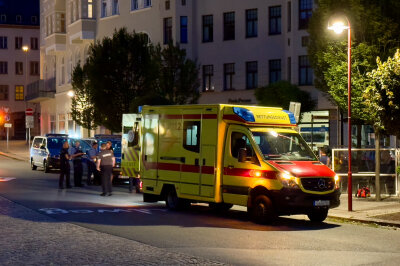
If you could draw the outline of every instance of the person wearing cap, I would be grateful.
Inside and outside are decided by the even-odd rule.
[[[91,175],[92,177],[92,173],[94,177],[93,182],[93,183],[96,181],[100,181],[100,179],[98,176],[98,174],[95,163],[96,163],[96,159],[98,154],[98,144],[99,143],[95,142],[91,145],[93,146],[86,152],[88,157],[87,166],[88,166],[87,179],[87,185],[91,185],[92,184]]]

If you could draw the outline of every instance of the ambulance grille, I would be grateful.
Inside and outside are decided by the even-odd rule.
[[[334,187],[335,181],[334,183],[334,178],[316,177],[318,178],[301,178],[302,185],[304,188],[305,189],[311,191],[319,191],[317,192],[329,191],[333,189]]]

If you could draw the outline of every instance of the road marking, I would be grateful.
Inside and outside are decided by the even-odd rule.
[[[108,213],[126,213],[137,212],[149,215],[150,215],[154,214],[151,212],[155,211],[159,211],[164,212],[168,211],[165,209],[145,209],[127,208],[101,209],[84,209],[72,210],[68,210],[57,208],[42,208],[38,210],[47,214],[71,214],[69,213],[76,214],[88,214],[99,213],[103,214]]]
[[[10,181],[16,179],[15,177],[0,177],[0,182],[5,182]]]

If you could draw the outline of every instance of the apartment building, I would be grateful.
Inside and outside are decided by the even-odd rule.
[[[39,45],[39,0],[4,0],[0,2],[0,109],[8,111],[7,122],[12,124],[9,133],[10,138],[15,139],[26,139],[25,116],[25,112],[26,108],[33,108],[35,117],[34,118],[35,126],[32,130],[32,134],[39,133],[39,123],[40,105],[26,101],[27,91],[27,85],[39,79],[40,58]],[[6,132],[5,128],[0,127],[0,139],[5,138]],[[19,8],[23,5],[24,9]]]
[[[40,0],[40,14],[41,32],[40,37],[41,67],[41,78],[46,82],[54,81],[56,89],[53,97],[41,98],[41,132],[63,132],[81,136],[86,132],[73,122],[70,115],[71,98],[68,94],[71,90],[71,74],[73,67],[79,62],[85,62],[90,44],[107,36],[111,36],[115,29],[125,27],[130,31],[146,33],[151,41],[163,45],[171,41],[178,44],[186,51],[189,58],[196,59],[200,65],[201,97],[198,103],[218,103],[257,104],[254,94],[254,88],[280,80],[286,80],[311,93],[312,97],[318,100],[317,110],[327,110],[333,114],[337,112],[324,95],[313,87],[313,72],[308,59],[306,47],[308,40],[307,25],[314,6],[314,0],[144,0]],[[332,130],[331,138],[335,144],[336,130]]]

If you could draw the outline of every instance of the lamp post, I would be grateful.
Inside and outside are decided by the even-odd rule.
[[[30,48],[26,45],[24,45],[23,47],[22,45],[22,49],[25,54],[25,78],[24,91],[24,96],[27,89],[27,75],[28,69],[27,60],[27,56],[29,49]],[[30,149],[30,128],[29,131],[29,137],[26,129],[26,140],[28,144],[28,149]],[[25,110],[27,107],[27,103],[25,99]]]
[[[351,158],[351,148],[352,144],[351,129],[351,26],[350,22],[346,16],[342,15],[336,15],[331,18],[328,23],[328,29],[333,31],[337,34],[341,34],[346,29],[348,33],[348,211],[352,211],[352,181]]]

